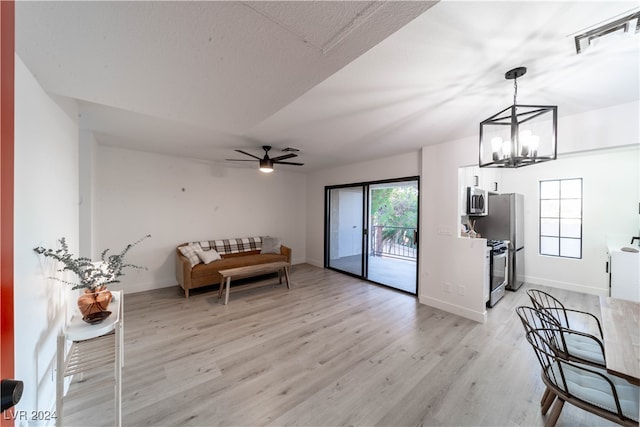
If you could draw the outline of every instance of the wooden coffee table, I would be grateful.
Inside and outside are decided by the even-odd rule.
[[[281,262],[276,262],[240,267],[221,270],[219,272],[221,279],[218,298],[222,298],[223,286],[226,279],[226,291],[224,304],[227,305],[228,303],[231,279],[246,278],[271,273],[278,272],[279,274],[280,283],[282,283],[282,278],[281,273],[284,272],[287,288],[290,289],[289,271],[290,265],[288,262],[280,261]]]

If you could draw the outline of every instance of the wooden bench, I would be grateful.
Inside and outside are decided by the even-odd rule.
[[[224,305],[228,305],[231,278],[244,278],[277,272],[279,273],[279,279],[282,284],[282,277],[281,273],[284,272],[287,288],[290,289],[289,273],[290,263],[281,261],[275,262],[227,269],[218,271],[221,277],[218,299],[222,298],[223,289],[226,289]],[[224,285],[226,279],[226,286]]]

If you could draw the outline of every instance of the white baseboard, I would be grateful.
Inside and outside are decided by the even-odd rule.
[[[486,310],[482,312],[477,312],[464,307],[440,300],[425,296],[419,296],[419,302],[426,305],[448,312],[452,313],[457,315],[480,323],[485,323],[487,314]]]
[[[313,259],[306,259],[306,263],[319,268],[324,268],[324,261],[320,261]]]
[[[604,288],[587,286],[568,282],[559,281],[536,277],[525,276],[525,283],[535,287],[536,284],[560,289],[596,295],[603,296],[609,296],[609,290]]]
[[[180,286],[175,279],[169,280],[171,279],[159,282],[155,282],[137,283],[134,285],[128,285],[122,289],[125,294],[135,293],[175,286]]]

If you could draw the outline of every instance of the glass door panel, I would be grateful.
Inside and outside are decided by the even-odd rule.
[[[328,257],[329,267],[360,276],[364,276],[363,257],[363,226],[364,186],[359,186],[347,187],[330,189],[328,193],[329,211],[329,222]]]
[[[417,261],[418,205],[418,180],[412,180],[406,181],[374,184],[369,185],[369,247],[367,260],[368,272],[367,276],[368,280],[408,292],[417,295]]]

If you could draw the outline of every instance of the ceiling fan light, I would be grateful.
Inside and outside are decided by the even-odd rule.
[[[273,162],[269,159],[264,159],[260,160],[260,165],[259,169],[260,171],[265,173],[269,173],[273,172]]]

